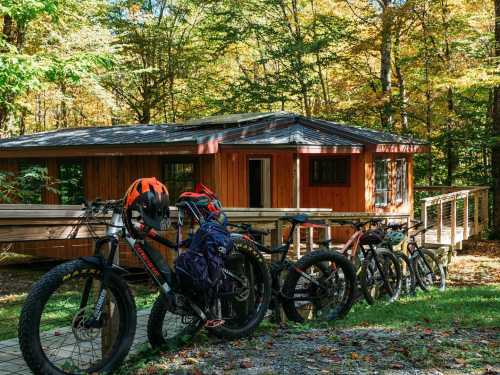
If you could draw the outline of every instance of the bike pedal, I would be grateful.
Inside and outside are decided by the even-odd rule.
[[[213,320],[207,320],[205,323],[205,327],[208,328],[215,328],[223,325],[224,323],[225,325],[225,320],[221,319],[215,319]]]

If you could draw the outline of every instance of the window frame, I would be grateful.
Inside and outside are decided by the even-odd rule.
[[[81,204],[79,203],[62,203],[60,188],[61,182],[62,181],[61,176],[61,165],[67,164],[80,165],[82,173],[82,183],[81,187],[82,191],[82,196],[84,200],[86,199],[85,184],[85,163],[83,159],[75,158],[63,159],[57,159],[57,177],[59,181],[58,187],[59,193],[57,194],[59,203],[64,204]]]
[[[351,183],[351,177],[352,157],[348,156],[317,156],[309,158],[309,186],[316,187],[350,187]],[[346,164],[345,177],[345,182],[321,182],[315,181],[314,176],[314,163],[318,161],[320,162],[328,160],[345,160]]]
[[[185,157],[187,158],[179,157],[168,157],[166,158],[162,158],[161,165],[162,181],[166,186],[169,192],[171,202],[175,202],[179,197],[173,195],[174,191],[171,189],[169,181],[167,178],[167,174],[166,165],[169,164],[193,164],[193,172],[191,181],[193,185],[193,190],[195,185],[199,178],[199,159],[194,157]],[[182,194],[182,191],[178,192]]]
[[[390,169],[391,159],[387,157],[382,157],[374,159],[374,197],[375,207],[386,207],[390,204],[391,198],[391,176]],[[377,174],[377,164],[383,162],[385,165],[385,174],[384,172],[385,180],[385,189],[378,189],[377,182],[378,181]],[[385,193],[385,202],[377,202],[377,198],[379,193]]]
[[[403,157],[397,157],[394,162],[394,169],[395,173],[394,177],[395,181],[394,185],[394,200],[396,204],[403,204],[407,202],[408,198],[408,163],[407,158]],[[403,172],[398,181],[399,175],[399,165],[400,161],[403,168],[402,170]],[[398,189],[401,188],[401,191]]]

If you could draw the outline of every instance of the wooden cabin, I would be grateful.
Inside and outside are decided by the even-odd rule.
[[[15,172],[34,165],[46,168],[49,176],[66,181],[59,185],[57,194],[33,185],[34,196],[31,203],[80,203],[82,199],[119,198],[134,179],[145,176],[156,176],[166,184],[174,200],[182,190],[192,189],[196,182],[200,181],[214,189],[226,207],[276,207],[331,208],[335,211],[374,212],[411,212],[413,197],[413,154],[426,151],[428,147],[424,142],[388,133],[311,118],[285,112],[254,113],[209,117],[181,124],[143,125],[64,129],[0,140],[0,170]],[[72,250],[70,255],[66,249],[63,257],[74,257],[79,250]],[[25,244],[25,250],[35,252],[33,244]]]

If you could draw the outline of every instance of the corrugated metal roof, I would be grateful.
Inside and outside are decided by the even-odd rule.
[[[229,141],[223,141],[222,144],[241,145],[292,145],[315,146],[339,146],[362,147],[362,144],[354,141],[331,134],[330,134],[297,123],[284,128],[267,129],[253,136],[248,136],[243,134],[237,139],[233,139]]]
[[[248,124],[248,123],[266,119],[267,118],[285,116],[290,114],[287,112],[253,112],[251,113],[241,113],[225,115],[211,116],[197,119],[193,119],[186,122],[185,121],[185,125],[207,126],[208,125],[227,125]]]
[[[0,140],[0,149],[14,149],[55,147],[160,144],[203,144],[215,139],[223,144],[244,145],[303,145],[326,146],[348,146],[359,147],[365,144],[425,144],[425,142],[384,132],[344,125],[332,122],[310,118],[287,112],[271,112],[269,113],[253,113],[211,117],[189,122],[183,125],[164,124],[156,125],[138,125],[65,129],[27,135],[15,138]]]
[[[15,138],[0,140],[0,149],[5,148],[38,147],[83,146],[116,145],[149,144],[160,143],[181,143],[192,144],[201,143],[217,133],[210,129],[201,129],[181,126],[169,125],[142,125],[99,127],[68,129],[31,134]]]

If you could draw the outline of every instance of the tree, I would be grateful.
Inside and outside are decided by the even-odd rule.
[[[492,160],[492,169],[494,184],[493,195],[494,199],[493,208],[493,227],[496,237],[500,239],[500,84],[493,88],[493,135]],[[497,65],[500,58],[500,0],[495,0],[495,47],[494,49]]]

